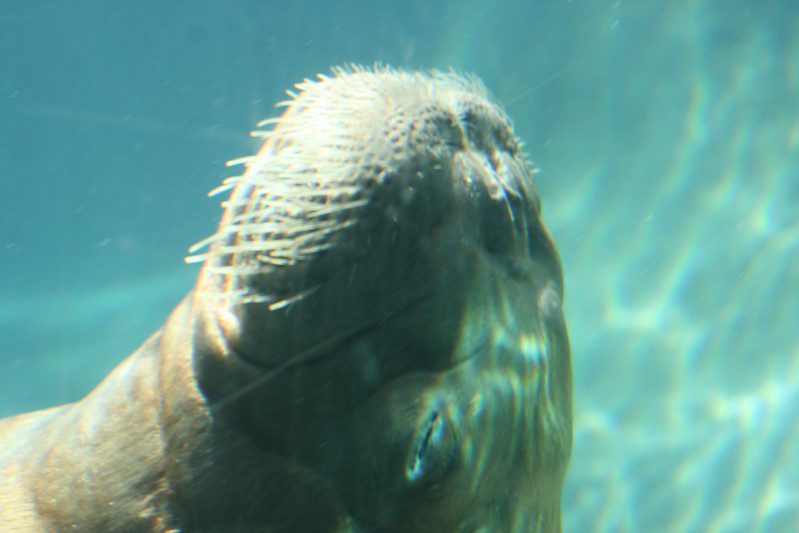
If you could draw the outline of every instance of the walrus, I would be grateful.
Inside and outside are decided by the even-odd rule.
[[[352,66],[297,84],[280,117],[258,124],[263,144],[255,156],[242,159],[244,174],[228,179],[217,192],[229,192],[217,232],[191,250],[191,259],[203,263],[195,286],[159,329],[81,401],[0,421],[0,528],[4,531],[310,531],[560,531],[560,500],[572,439],[570,347],[562,307],[563,283],[560,259],[543,221],[532,169],[505,113],[477,78],[452,72],[419,72]]]

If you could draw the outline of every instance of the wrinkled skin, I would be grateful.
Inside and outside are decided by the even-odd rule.
[[[0,521],[12,530],[165,531],[560,531],[560,494],[571,448],[571,388],[568,338],[561,308],[563,286],[556,249],[540,218],[539,203],[526,165],[516,168],[517,194],[498,195],[481,179],[475,161],[492,161],[493,172],[502,172],[502,154],[518,158],[509,127],[498,114],[463,113],[463,101],[456,97],[413,103],[434,109],[425,116],[423,146],[411,142],[379,182],[371,183],[351,225],[329,237],[333,244],[310,259],[278,269],[266,269],[243,279],[248,294],[288,295],[313,287],[307,295],[272,309],[261,301],[225,299],[226,279],[213,273],[217,255],[209,257],[195,287],[159,330],[81,402],[0,421]],[[233,195],[249,194],[242,186]]]

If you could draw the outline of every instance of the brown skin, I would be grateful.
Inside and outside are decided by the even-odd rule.
[[[499,201],[453,162],[453,151],[467,149],[465,144],[442,143],[406,159],[381,186],[370,189],[368,206],[358,213],[357,225],[334,236],[335,246],[310,261],[279,272],[254,275],[246,281],[252,294],[318,287],[306,297],[274,311],[262,303],[232,303],[224,299],[224,283],[206,264],[192,293],[174,310],[165,325],[81,402],[0,421],[0,522],[11,531],[468,531],[559,531],[560,497],[571,445],[571,392],[568,339],[561,309],[562,277],[557,253],[539,215],[538,200],[531,188]],[[398,202],[397,190],[414,191]]]

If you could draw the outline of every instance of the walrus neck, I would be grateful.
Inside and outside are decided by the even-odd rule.
[[[235,374],[241,365],[233,353],[224,331],[215,316],[193,291],[170,316],[165,326],[162,341],[162,353],[163,357],[161,383],[162,388],[172,391],[180,390],[181,394],[166,394],[163,409],[164,425],[170,428],[186,428],[186,424],[206,425],[210,423],[210,409],[216,397],[226,394],[227,390],[217,390],[210,384],[223,383]],[[237,380],[225,388],[234,392],[241,382]],[[211,380],[209,375],[216,375],[216,379]]]

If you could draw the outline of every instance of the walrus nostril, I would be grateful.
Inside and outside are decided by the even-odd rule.
[[[420,428],[419,435],[411,448],[411,452],[406,463],[405,472],[406,479],[413,484],[426,483],[439,479],[448,471],[454,457],[455,445],[455,439],[450,425],[439,411],[433,411],[427,419],[426,423]]]

